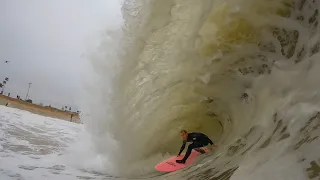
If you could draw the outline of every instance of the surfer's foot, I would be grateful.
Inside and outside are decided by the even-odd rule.
[[[184,160],[176,160],[176,162],[181,164],[185,164],[186,161]]]

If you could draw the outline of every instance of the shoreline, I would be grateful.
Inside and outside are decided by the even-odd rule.
[[[27,111],[36,114],[43,116],[50,117],[67,121],[75,123],[82,123],[80,119],[80,115],[79,114],[75,112],[63,111],[62,110],[47,106],[42,106],[35,104],[30,103],[25,101],[3,95],[0,95],[0,105],[6,106],[7,103],[7,107],[10,107]],[[72,115],[72,120],[71,118]]]

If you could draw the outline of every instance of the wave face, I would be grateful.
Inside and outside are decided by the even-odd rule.
[[[152,178],[183,179],[304,179],[319,177],[319,171],[315,171],[319,163],[319,131],[320,117],[319,96],[320,84],[318,78],[320,74],[319,53],[320,44],[318,23],[320,2],[312,0],[204,0],[200,1],[190,0],[125,0],[122,7],[123,21],[121,29],[109,31],[101,46],[91,58],[95,73],[90,90],[92,94],[89,101],[92,117],[87,123],[88,130],[91,132],[97,153],[106,158],[106,172],[120,176]],[[176,173],[161,175],[154,171],[154,165],[169,156],[177,153],[181,144],[178,133],[181,129],[204,132],[219,145],[213,154],[198,161],[198,165]]]

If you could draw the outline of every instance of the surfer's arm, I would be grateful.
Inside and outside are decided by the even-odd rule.
[[[208,138],[209,143],[212,145],[214,145],[214,144],[210,138]]]
[[[185,148],[186,144],[186,142],[184,140],[183,143],[178,154],[179,157],[180,155]]]
[[[212,147],[217,147],[212,141],[209,137],[208,139],[209,143]]]

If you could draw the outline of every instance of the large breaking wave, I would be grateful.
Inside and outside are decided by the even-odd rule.
[[[89,87],[92,96],[87,102],[91,109],[92,118],[88,119],[86,123],[96,145],[96,151],[106,158],[106,171],[116,175],[152,177],[158,175],[154,170],[154,165],[166,157],[177,153],[181,142],[178,135],[180,129],[205,132],[220,146],[213,154],[201,160],[198,165],[184,171],[166,175],[167,179],[230,179],[279,179],[289,177],[293,179],[312,179],[313,166],[319,159],[319,154],[315,149],[319,148],[319,96],[320,84],[318,80],[320,67],[319,60],[320,34],[318,22],[319,1],[309,0],[204,0],[200,1],[190,0],[125,0],[122,7],[123,21],[121,28],[108,31],[101,46],[90,58],[94,68],[94,77]],[[274,168],[281,164],[281,170]]]

